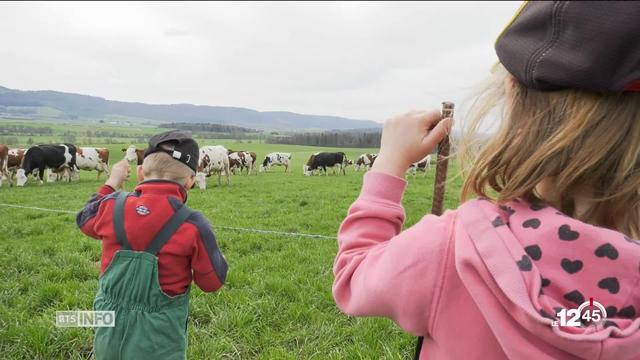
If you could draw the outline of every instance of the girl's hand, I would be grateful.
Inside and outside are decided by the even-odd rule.
[[[451,118],[441,120],[441,113],[435,109],[431,111],[412,111],[385,121],[382,135],[380,152],[372,168],[377,171],[386,173],[403,178],[407,170],[412,163],[419,161],[432,152],[440,141],[449,134],[452,124]]]
[[[128,161],[126,159],[122,159],[113,166],[111,170],[111,173],[108,179],[104,184],[110,186],[114,189],[121,189],[124,183],[129,177],[131,172]]]

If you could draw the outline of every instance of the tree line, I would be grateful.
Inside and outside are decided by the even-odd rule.
[[[52,128],[46,127],[31,127],[20,125],[5,125],[0,127],[0,133],[18,135],[26,135],[30,136],[39,135],[52,135],[54,131]]]
[[[381,136],[381,132],[364,132],[360,133],[354,132],[333,132],[311,133],[307,132],[285,135],[273,135],[268,138],[266,142],[274,144],[301,145],[331,147],[360,148],[375,148],[380,147]]]
[[[185,130],[189,130],[195,132],[204,132],[227,133],[255,133],[259,132],[258,130],[245,128],[237,126],[231,125],[216,124],[210,123],[171,123],[167,124],[162,124],[158,127],[167,128]]]

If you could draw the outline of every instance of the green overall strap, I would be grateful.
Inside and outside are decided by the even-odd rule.
[[[126,199],[129,193],[127,192],[120,192],[117,196],[113,214],[114,228],[117,242],[121,245],[121,250],[133,250],[129,243],[124,229],[124,207]]]
[[[156,255],[162,247],[173,235],[190,215],[192,214],[192,210],[191,210],[184,204],[169,220],[155,236],[149,245],[144,251]]]

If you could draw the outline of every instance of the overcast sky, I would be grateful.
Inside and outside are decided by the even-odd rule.
[[[246,107],[261,110],[282,110],[310,114],[333,115],[381,121],[397,113],[412,109],[438,107],[442,100],[460,101],[468,96],[469,88],[486,76],[491,65],[497,61],[493,47],[495,39],[519,6],[521,2],[413,3],[50,3],[0,3],[0,85],[23,90],[47,89],[100,96],[109,99],[160,104],[173,103]]]

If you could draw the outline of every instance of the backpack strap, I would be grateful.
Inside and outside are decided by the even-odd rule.
[[[192,210],[185,205],[184,205],[179,209],[174,214],[169,220],[155,236],[151,242],[145,250],[147,252],[156,255],[162,247],[175,233],[179,228],[193,212]]]
[[[114,228],[117,242],[121,245],[121,250],[132,250],[127,238],[124,228],[124,207],[126,199],[129,194],[128,192],[121,192],[117,195],[113,214]]]

